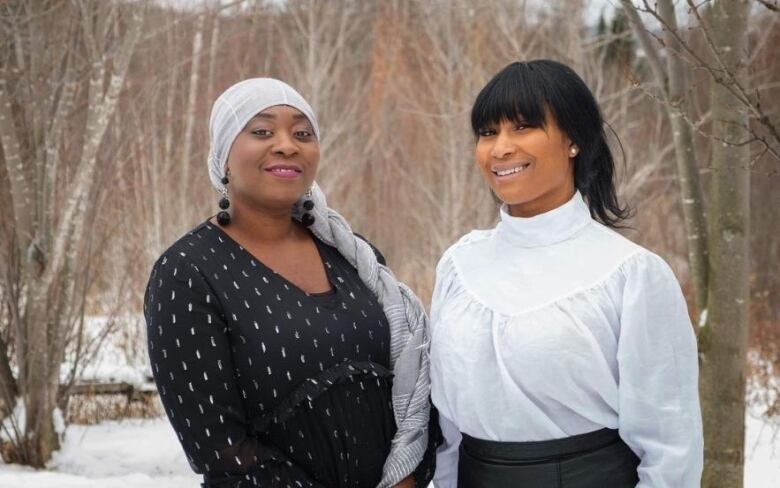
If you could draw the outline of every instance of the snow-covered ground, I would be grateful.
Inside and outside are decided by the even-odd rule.
[[[93,426],[70,425],[67,429],[62,449],[54,455],[49,471],[38,471],[15,465],[0,465],[0,487],[5,488],[191,488],[199,486],[200,478],[191,471],[173,431],[165,419],[138,420],[132,419],[119,422],[107,422]]]
[[[173,432],[165,419],[129,420],[119,422],[108,422],[94,426],[71,425],[67,429],[63,447],[54,457],[49,470],[39,471],[13,465],[0,465],[0,487],[5,488],[195,488],[199,486],[200,479],[191,472]],[[777,488],[780,484],[780,435],[777,428],[748,416],[747,421],[745,481],[745,488]]]
[[[766,423],[748,414],[746,418],[745,471],[744,484],[745,488],[775,488],[780,487],[780,425]]]
[[[165,418],[145,420],[132,419],[119,422],[106,422],[92,426],[68,425],[61,450],[55,454],[48,470],[37,471],[21,466],[0,464],[0,488],[198,488],[201,479],[191,471],[173,431]],[[78,371],[80,381],[116,382],[121,380],[140,387],[149,384],[150,374],[144,339],[143,319],[139,316],[126,316],[112,322],[103,317],[90,317],[86,324],[88,366]],[[745,488],[780,488],[780,425],[766,424],[749,413],[746,418],[746,445]],[[73,359],[68,356],[63,370],[68,371]]]

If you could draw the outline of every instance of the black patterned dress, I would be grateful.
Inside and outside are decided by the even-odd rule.
[[[380,305],[341,253],[314,238],[333,290],[322,294],[308,294],[260,262],[219,228],[207,222],[185,235],[163,254],[153,268],[144,301],[149,353],[154,377],[167,414],[194,470],[204,475],[204,487],[270,487],[367,488],[377,486],[396,426],[391,405],[390,340],[388,323]],[[415,474],[419,486],[426,486],[432,475],[433,446]]]

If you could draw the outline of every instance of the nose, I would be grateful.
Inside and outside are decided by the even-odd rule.
[[[516,150],[516,146],[503,129],[498,132],[496,136],[495,141],[490,153],[493,158],[498,159],[504,159],[513,154]]]
[[[287,157],[294,155],[298,152],[298,147],[291,135],[286,131],[282,130],[277,132],[272,149],[272,152],[276,155]]]

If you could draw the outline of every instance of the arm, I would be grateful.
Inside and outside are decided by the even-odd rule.
[[[441,310],[446,304],[447,296],[453,280],[452,264],[446,253],[437,266],[436,278],[431,305],[431,330],[432,341],[431,364],[432,398],[437,400],[436,407],[438,411],[438,421],[443,441],[439,446],[436,453],[436,468],[433,481],[436,488],[456,488],[458,479],[459,449],[462,437],[460,430],[454,422],[448,418],[450,414],[446,404],[446,398],[440,388],[440,383],[444,375],[456,373],[451,371],[440,371],[436,360],[435,335],[441,326]]]
[[[628,263],[622,301],[620,337],[618,347],[619,389],[619,428],[621,436],[641,460],[638,470],[640,481],[638,488],[659,488],[663,487],[690,488],[699,486],[703,460],[703,447],[701,417],[698,394],[698,364],[696,342],[686,305],[678,283],[668,265],[654,254]]]
[[[436,459],[438,447],[442,444],[443,440],[439,422],[439,417],[437,409],[431,405],[428,429],[428,445],[422,460],[414,472],[415,486],[422,488],[427,488],[433,480],[434,473],[436,469]]]
[[[231,349],[223,314],[217,296],[194,265],[172,253],[161,258],[155,265],[147,288],[144,307],[147,324],[148,347],[153,373],[164,408],[194,471],[216,477],[250,475],[259,481],[279,476],[286,480],[303,482],[303,486],[314,486],[304,473],[272,446],[262,446],[248,428],[249,423],[241,398],[241,390],[234,377]]]
[[[439,413],[439,423],[444,439],[444,441],[437,451],[436,466],[436,471],[433,481],[436,488],[456,488],[458,479],[459,448],[462,436],[459,430],[455,424]]]

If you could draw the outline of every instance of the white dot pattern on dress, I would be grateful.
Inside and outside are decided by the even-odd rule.
[[[205,223],[175,243],[154,265],[145,301],[150,361],[163,404],[193,468],[211,479],[235,475],[252,486],[267,486],[272,478],[280,486],[375,486],[381,476],[382,467],[394,430],[389,380],[364,381],[331,379],[312,385],[328,389],[304,400],[305,408],[281,425],[296,426],[291,432],[273,425],[264,438],[247,427],[255,419],[269,415],[312,377],[324,374],[346,361],[368,361],[388,368],[390,349],[388,324],[380,306],[345,259],[334,249],[316,241],[334,293],[318,295],[307,294],[259,262],[215,226]]]

